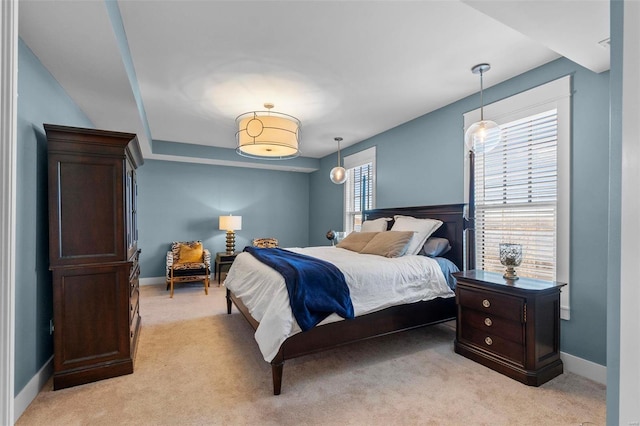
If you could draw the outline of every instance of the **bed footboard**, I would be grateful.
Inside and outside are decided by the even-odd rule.
[[[330,323],[316,327],[310,330],[293,335],[283,342],[278,353],[271,362],[272,368],[274,395],[280,395],[284,361],[291,359],[368,339],[444,322],[455,319],[457,310],[454,297],[441,298],[404,305],[394,306],[375,312],[351,319]]]
[[[278,353],[271,362],[273,386],[273,394],[278,396],[281,392],[284,364],[285,360],[338,347],[346,344],[452,320],[456,318],[456,306],[454,297],[418,302],[406,305],[393,306],[380,311],[347,320],[335,322],[319,326],[307,331],[296,334],[290,337],[283,342]],[[227,288],[227,311],[230,315],[233,302],[255,331],[259,324],[250,314],[247,307]]]

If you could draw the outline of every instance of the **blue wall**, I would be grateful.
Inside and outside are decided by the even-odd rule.
[[[157,277],[165,275],[165,256],[171,242],[200,239],[212,253],[226,250],[226,232],[218,230],[218,216],[231,214],[242,216],[242,230],[236,231],[236,250],[240,250],[255,237],[276,237],[281,246],[304,246],[308,245],[309,219],[309,175],[305,173],[287,172],[188,163],[147,160],[138,171],[139,203],[139,246],[142,250],[140,263],[142,277]]]
[[[573,75],[572,125],[571,222],[571,321],[562,321],[562,351],[604,365],[606,361],[606,314],[608,185],[609,179],[609,72],[595,74],[566,59],[560,59],[487,89],[484,93],[486,104],[505,98],[566,75]],[[376,145],[377,191],[377,207],[412,206],[457,203],[463,203],[463,114],[480,106],[478,95],[474,95],[404,124],[343,150],[344,156]],[[332,184],[327,177],[335,162],[335,154],[321,160],[321,169],[311,175],[310,245],[327,244],[323,234],[329,229],[342,229],[342,187]]]
[[[17,395],[53,354],[53,343],[49,331],[49,320],[53,317],[51,278],[49,270],[48,241],[47,145],[42,123],[50,123],[86,127],[95,127],[35,56],[23,41],[19,39],[18,54],[18,68],[17,167],[17,201],[15,317],[15,391]]]

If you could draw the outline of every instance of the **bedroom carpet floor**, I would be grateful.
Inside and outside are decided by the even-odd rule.
[[[226,314],[225,289],[214,284],[206,297],[201,286],[178,287],[172,300],[162,285],[141,286],[142,326],[134,374],[53,392],[51,379],[18,420],[17,425],[326,425],[577,425],[588,422],[597,425],[605,425],[605,386],[567,372],[538,388],[526,386],[453,353],[454,324],[443,324],[384,337],[285,362],[282,395],[272,396],[271,366],[264,361],[253,338],[253,330],[235,307],[231,316]]]

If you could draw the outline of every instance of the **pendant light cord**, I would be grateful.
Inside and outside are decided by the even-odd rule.
[[[480,93],[481,99],[481,115],[480,120],[483,121],[484,121],[483,112],[483,104],[484,106],[483,97],[483,72],[481,68],[480,71],[480,77],[481,89]]]
[[[337,142],[338,146],[338,162],[337,166],[340,167],[341,167],[341,162],[340,145],[340,141],[343,139],[340,137],[336,137],[333,139]]]

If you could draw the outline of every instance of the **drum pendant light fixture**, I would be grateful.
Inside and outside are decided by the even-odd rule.
[[[474,123],[465,131],[465,146],[471,151],[478,153],[488,152],[497,145],[499,138],[494,136],[496,131],[499,131],[500,129],[497,123],[493,121],[484,119],[483,106],[483,74],[490,70],[490,65],[486,63],[482,63],[473,67],[471,71],[475,74],[480,74],[480,96],[481,100],[480,117],[480,121]]]
[[[300,120],[290,115],[270,111],[275,106],[271,103],[264,103],[265,111],[252,111],[240,115],[235,119],[238,130],[236,134],[237,144],[236,152],[240,155],[251,158],[260,159],[291,159],[299,156],[299,138]]]
[[[347,176],[346,171],[341,165],[340,150],[340,142],[344,139],[341,137],[335,137],[334,139],[338,145],[338,159],[337,166],[332,169],[330,173],[330,178],[333,183],[338,184],[343,184],[347,180]]]

